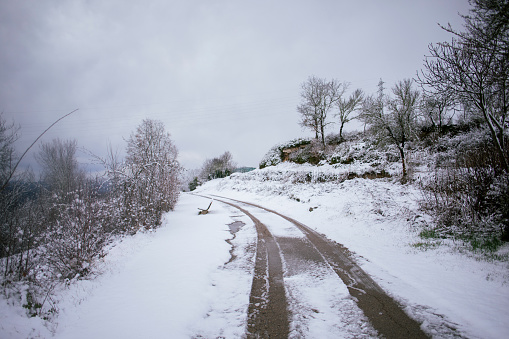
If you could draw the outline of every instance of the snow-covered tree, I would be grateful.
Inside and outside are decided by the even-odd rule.
[[[396,146],[400,154],[403,172],[403,180],[407,178],[406,148],[409,142],[415,138],[417,125],[417,117],[420,92],[412,88],[412,80],[406,79],[397,83],[392,89],[393,97],[385,94],[382,79],[378,85],[378,91],[377,96],[369,96],[364,100],[362,108],[362,117],[369,126],[372,133],[377,137],[380,142],[392,144]]]
[[[455,153],[448,165],[437,172],[428,185],[428,192],[432,192],[428,200],[430,208],[436,215],[441,227],[462,225],[466,230],[483,233],[486,229],[497,229],[495,237],[509,242],[509,210],[507,202],[509,187],[509,91],[509,0],[469,0],[472,8],[468,15],[461,15],[465,21],[464,31],[457,31],[449,25],[441,27],[452,35],[451,41],[428,45],[430,54],[425,60],[424,68],[418,75],[418,81],[431,96],[450,98],[466,110],[462,120],[482,130],[469,132],[478,136],[468,138],[467,146],[461,152],[455,144]],[[486,239],[487,233],[481,236]]]
[[[173,209],[178,199],[179,193],[179,178],[181,167],[177,160],[178,152],[176,147],[166,131],[162,122],[157,120],[145,119],[130,136],[127,147],[127,157],[119,173],[112,173],[121,184],[124,214],[124,218],[128,219],[134,227],[140,226],[151,227],[160,223],[162,213]]]
[[[357,89],[352,93],[348,99],[344,99],[340,97],[337,103],[338,109],[338,113],[335,115],[339,118],[340,128],[339,137],[341,141],[343,138],[343,131],[344,125],[352,120],[357,118],[357,116],[352,116],[352,113],[357,110],[361,106],[363,98],[363,93],[361,89]],[[345,89],[349,86],[348,85],[344,85]]]
[[[454,30],[450,25],[442,28],[453,35],[452,41],[429,45],[430,56],[426,58],[423,71],[418,75],[419,81],[426,89],[433,93],[454,98],[456,102],[469,105],[474,116],[481,115],[490,133],[494,145],[504,171],[509,173],[509,157],[507,137],[509,121],[509,0],[473,0],[469,2],[473,5],[470,15],[463,16],[466,30],[462,32]]]
[[[236,165],[233,161],[231,153],[228,151],[216,158],[210,159],[205,160],[201,171],[200,176],[203,180],[210,180],[218,178],[222,178],[227,176],[231,174],[235,168]]]
[[[4,276],[9,272],[15,272],[20,273],[19,268],[25,261],[21,258],[22,263],[20,264],[19,260],[13,260],[9,257],[14,254],[19,253],[26,250],[25,243],[26,237],[30,236],[30,232],[24,232],[24,219],[29,217],[30,211],[24,210],[20,201],[25,189],[22,176],[14,176],[14,165],[18,159],[15,150],[14,144],[18,137],[17,133],[19,129],[13,124],[9,124],[0,116],[0,202],[0,258],[6,257],[4,263],[5,267]]]
[[[453,120],[454,114],[453,106],[454,102],[453,98],[449,95],[444,94],[444,95],[424,93],[421,104],[421,114],[424,121],[426,127],[432,130],[436,130],[440,131],[443,127],[451,124]]]
[[[301,104],[296,108],[301,116],[301,120],[299,124],[304,127],[312,129],[315,133],[315,139],[321,138],[322,145],[325,149],[325,127],[332,123],[326,119],[329,113],[335,106],[345,91],[347,86],[346,83],[341,83],[333,78],[331,81],[311,75],[308,80],[301,85],[302,89],[301,94]]]

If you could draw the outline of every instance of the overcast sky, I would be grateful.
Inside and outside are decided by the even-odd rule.
[[[265,153],[275,144],[302,136],[313,136],[298,125],[299,118],[296,108],[300,101],[300,85],[311,75],[351,82],[351,89],[361,88],[369,94],[376,91],[377,82],[381,77],[390,88],[396,81],[413,77],[421,67],[429,43],[450,40],[450,36],[436,25],[449,23],[461,29],[463,21],[457,13],[467,14],[469,7],[467,0],[323,0],[319,1],[239,0],[145,0],[141,1],[109,0],[54,1],[0,0],[0,111],[8,122],[13,121],[21,126],[21,136],[17,144],[20,153],[46,128],[59,117],[77,108],[77,112],[60,122],[42,140],[75,138],[80,146],[100,156],[105,155],[109,143],[123,153],[126,140],[144,118],[162,120],[179,150],[181,163],[188,169],[200,167],[205,159],[215,157],[229,149],[238,165],[256,167]],[[33,151],[23,163],[35,168]],[[332,125],[327,132],[335,132],[340,127]],[[80,161],[87,162],[87,157],[80,153]]]

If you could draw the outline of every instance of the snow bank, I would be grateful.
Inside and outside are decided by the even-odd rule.
[[[0,298],[0,338],[24,338],[51,338],[51,331],[45,326],[48,325],[45,321],[38,317],[33,317],[31,318],[27,317],[25,309],[21,308],[10,300],[5,300],[2,295]]]

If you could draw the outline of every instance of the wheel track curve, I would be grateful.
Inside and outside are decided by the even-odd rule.
[[[237,204],[254,207],[276,215],[295,225],[299,229],[347,287],[352,298],[381,337],[388,338],[428,338],[429,336],[422,331],[419,323],[404,312],[401,305],[387,294],[351,257],[351,252],[344,246],[327,238],[300,222],[276,211],[259,205],[222,196],[210,195],[215,200],[233,207],[239,210],[250,218],[255,225],[258,234],[256,260],[248,310],[247,338],[287,338],[289,334],[290,323],[283,276],[283,270],[280,249],[276,240],[267,227],[251,213]]]

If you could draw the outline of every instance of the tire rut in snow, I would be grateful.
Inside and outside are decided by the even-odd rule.
[[[250,213],[244,209],[227,201],[219,200],[224,203],[238,209],[248,216],[254,223],[258,234],[257,247],[253,281],[250,296],[248,311],[248,315],[247,334],[248,338],[287,338],[289,333],[289,323],[286,298],[283,277],[283,268],[278,245],[267,227]]]
[[[229,264],[234,261],[237,257],[234,253],[235,249],[233,243],[232,243],[235,239],[236,238],[236,234],[245,224],[241,221],[235,221],[226,225],[229,227],[230,233],[232,237],[233,238],[229,239],[224,240],[232,247],[230,250],[230,259],[224,264],[225,266]]]
[[[359,307],[379,334],[386,338],[427,338],[428,336],[422,331],[418,322],[408,316],[397,302],[385,293],[381,287],[350,258],[350,252],[343,246],[327,239],[318,233],[294,219],[288,217],[277,212],[258,205],[224,197],[219,197],[258,208],[277,215],[290,222],[303,232],[306,238],[310,241],[348,288],[350,294],[354,299]],[[221,200],[223,202],[237,208],[250,217],[255,223],[259,234],[258,245],[264,247],[266,233],[270,234],[267,228],[257,219],[248,212],[237,205]],[[272,255],[273,251],[262,250],[260,255]],[[255,266],[255,277],[253,281],[253,291],[258,271]],[[280,264],[281,259],[278,251],[275,255]],[[277,249],[277,245],[274,238],[270,236],[272,242]],[[284,287],[281,274],[282,293],[284,297]],[[257,252],[256,266],[258,266],[258,254]],[[257,301],[250,299],[250,304]],[[250,328],[248,323],[248,333]],[[277,335],[276,337],[286,337]]]

